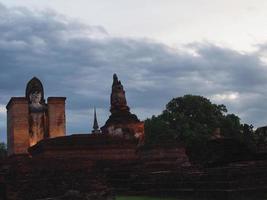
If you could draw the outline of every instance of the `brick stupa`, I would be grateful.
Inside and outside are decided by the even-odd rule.
[[[119,80],[116,74],[115,75],[114,73],[113,78],[112,90],[110,98],[110,110],[111,114],[105,124],[101,129],[103,133],[109,134],[112,135],[121,136],[125,138],[138,138],[139,140],[143,140],[144,136],[144,122],[142,122],[138,119],[136,115],[131,113],[130,110],[129,106],[127,104],[125,93],[123,86]]]

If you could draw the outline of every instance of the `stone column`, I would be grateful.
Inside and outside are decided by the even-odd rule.
[[[66,98],[64,97],[49,97],[47,102],[48,106],[48,114],[49,132],[49,138],[52,138],[61,136],[65,136],[66,131],[65,118],[65,102]]]
[[[23,154],[28,153],[27,150],[29,146],[29,121],[28,116],[29,112],[28,103],[27,99],[24,97],[12,97],[6,107],[7,109],[7,139],[8,155],[19,154]]]

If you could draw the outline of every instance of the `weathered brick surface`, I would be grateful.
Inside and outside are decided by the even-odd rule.
[[[65,115],[65,102],[66,98],[64,97],[49,97],[48,100],[48,107],[49,133],[49,138],[59,137],[60,136],[65,136],[66,132],[66,127],[65,120],[66,122]]]
[[[27,150],[30,145],[29,124],[29,107],[28,100],[24,97],[12,97],[7,105],[7,137],[8,155],[18,154],[22,154],[27,153]],[[48,110],[49,138],[53,138],[61,136],[65,136],[65,107],[65,103],[66,97],[48,97]]]
[[[29,149],[30,154],[35,157],[42,156],[48,158],[61,158],[67,160],[75,158],[79,158],[82,160],[88,160],[92,161],[103,160],[134,160],[138,159],[138,155],[136,152],[136,148],[137,140],[126,140],[120,137],[113,137],[109,135],[105,134],[82,134],[78,135],[74,135],[44,140],[40,142],[36,145],[30,148]]]
[[[8,172],[5,176],[5,185],[7,194],[10,199],[30,199],[61,195],[71,189],[87,192],[93,189],[92,186],[97,188],[98,183],[110,186],[116,194],[168,195],[170,196],[187,195],[197,198],[201,196],[205,199],[241,199],[238,197],[258,193],[264,194],[267,187],[266,160],[257,160],[233,162],[219,166],[206,168],[190,165],[183,146],[172,146],[166,147],[154,146],[148,149],[142,149],[137,147],[137,141],[124,139],[120,137],[113,137],[103,134],[93,134],[91,135],[74,135],[65,137],[61,137],[45,140],[30,148],[32,157],[26,156],[14,156],[9,158],[9,168]]]
[[[29,147],[29,133],[28,106],[28,102],[26,98],[20,97],[12,97],[7,106],[7,133],[8,153],[9,155],[14,154],[22,154],[27,152],[27,148]]]
[[[106,174],[101,172],[110,167],[111,163],[128,163],[138,160],[139,157],[136,151],[137,140],[127,140],[117,137],[113,137],[103,134],[92,134],[90,135],[75,135],[44,140],[28,149],[32,156],[27,155],[21,156],[10,156],[8,162],[9,170],[7,174],[5,183],[7,196],[9,200],[18,199],[35,199],[53,196],[59,196],[70,190],[76,190],[87,193],[98,191],[101,192],[103,188],[107,188],[110,183],[106,183]],[[104,166],[99,163],[106,163]],[[100,166],[102,166],[100,171]]]
[[[9,169],[5,176],[6,176],[5,186],[6,190],[6,196],[8,200],[32,200],[50,197],[61,196],[70,190],[74,190],[89,194],[97,192],[97,193],[108,192],[109,190],[105,182],[105,179],[92,172],[90,164],[87,161],[85,166],[82,162],[82,159],[66,160],[58,158],[47,158],[41,157],[35,158],[31,158],[27,155],[23,156],[25,157],[19,156],[10,157],[8,163]]]

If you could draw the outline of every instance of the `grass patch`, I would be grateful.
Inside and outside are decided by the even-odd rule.
[[[117,199],[115,200],[176,200],[178,199],[172,198],[156,197],[139,196],[138,196],[120,196],[115,198]]]

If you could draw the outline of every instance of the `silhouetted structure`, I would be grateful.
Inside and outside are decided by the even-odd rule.
[[[92,133],[101,133],[101,132],[98,125],[96,112],[96,108],[94,106],[94,120]]]
[[[141,141],[143,141],[144,135],[144,123],[139,120],[136,115],[132,114],[128,105],[127,104],[125,93],[123,86],[119,80],[116,74],[114,74],[113,77],[112,90],[110,98],[110,110],[111,114],[103,127],[101,127],[102,132],[107,134],[114,135],[126,138],[137,138]]]

